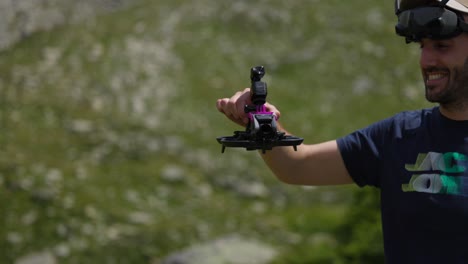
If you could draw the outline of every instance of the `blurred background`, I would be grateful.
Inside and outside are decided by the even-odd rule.
[[[319,187],[290,186],[275,180],[256,152],[228,148],[223,155],[215,137],[232,135],[233,131],[243,129],[230,122],[215,109],[216,99],[229,96],[250,85],[250,67],[265,65],[269,93],[268,100],[282,111],[282,124],[294,134],[305,138],[305,143],[314,143],[337,138],[400,111],[426,107],[418,64],[419,46],[406,44],[394,32],[393,1],[357,0],[349,1],[285,0],[204,0],[192,1],[170,0],[85,0],[0,0],[0,259],[6,263],[149,263],[154,264],[245,263],[384,263],[379,210],[379,192],[369,187],[361,189],[355,186]]]

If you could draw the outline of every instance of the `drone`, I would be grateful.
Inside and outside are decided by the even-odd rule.
[[[272,150],[273,147],[282,146],[292,146],[296,152],[297,150],[297,146],[303,143],[303,138],[287,135],[283,132],[278,131],[277,126],[277,121],[278,117],[272,112],[267,111],[265,104],[267,95],[267,84],[261,81],[265,74],[265,70],[264,66],[258,66],[251,68],[251,75],[250,73],[251,85],[250,96],[252,105],[244,105],[244,112],[248,114],[248,122],[245,131],[235,131],[233,136],[218,137],[217,140],[222,146],[222,153],[225,152],[226,147],[237,148],[246,148],[246,150],[261,150],[264,155],[267,150]]]

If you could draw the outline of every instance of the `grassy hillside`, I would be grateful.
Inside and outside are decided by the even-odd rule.
[[[12,261],[31,252],[50,251],[64,263],[154,263],[180,248],[234,233],[261,240],[277,247],[280,253],[277,263],[338,263],[341,245],[334,231],[346,222],[347,210],[354,187],[306,188],[281,184],[271,175],[256,153],[229,149],[222,156],[215,138],[238,129],[215,110],[215,101],[249,85],[249,68],[255,65],[265,65],[267,72],[265,79],[269,86],[269,101],[281,108],[283,125],[309,143],[336,138],[399,111],[424,106],[417,61],[418,49],[395,36],[392,3],[385,1],[357,0],[348,3],[339,0],[323,1],[207,1],[140,1],[130,8],[81,23],[35,34],[0,55],[0,211],[0,257]]]

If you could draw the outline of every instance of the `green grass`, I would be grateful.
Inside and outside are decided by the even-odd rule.
[[[270,101],[282,111],[281,121],[289,130],[310,143],[336,138],[399,111],[426,106],[422,98],[416,47],[407,45],[393,33],[394,18],[391,3],[361,0],[345,4],[341,1],[217,1],[142,1],[126,9],[77,24],[35,34],[0,54],[0,147],[2,151],[0,158],[0,257],[10,262],[31,252],[49,250],[60,258],[60,263],[149,263],[183,247],[229,234],[237,233],[273,244],[281,253],[277,263],[340,263],[342,248],[349,248],[337,235],[337,229],[347,223],[348,209],[354,187],[327,187],[310,190],[280,183],[269,172],[256,153],[229,149],[222,156],[216,137],[230,134],[237,128],[215,110],[215,101],[249,85],[249,68],[260,64],[266,67]],[[241,186],[262,185],[265,191],[259,195],[245,194]]]

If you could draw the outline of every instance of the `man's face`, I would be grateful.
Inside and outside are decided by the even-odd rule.
[[[436,102],[445,107],[455,110],[461,107],[468,106],[468,33],[464,33],[456,37],[445,40],[422,39],[421,44],[421,53],[420,64],[424,82],[426,89],[426,99],[431,102]]]

